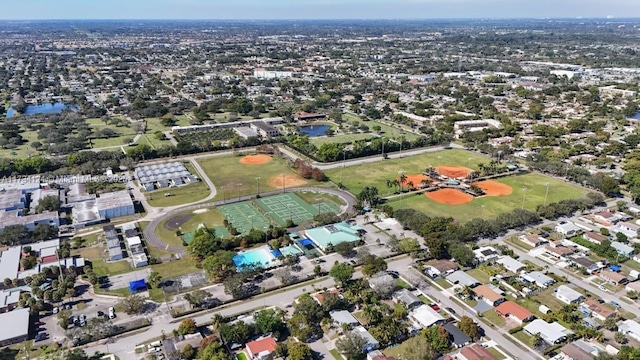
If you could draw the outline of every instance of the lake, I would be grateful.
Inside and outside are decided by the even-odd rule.
[[[55,103],[48,103],[36,105],[28,105],[25,110],[23,114],[25,115],[46,114],[55,113],[59,113],[66,109],[78,110],[78,105],[68,105],[62,102],[57,102]],[[6,111],[6,117],[9,118],[15,116],[15,111],[11,108]]]
[[[326,131],[332,127],[329,125],[305,125],[307,126],[302,126],[298,127],[298,130],[302,133],[312,137],[324,136]]]

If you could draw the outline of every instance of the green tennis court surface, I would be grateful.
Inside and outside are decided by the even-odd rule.
[[[293,193],[286,193],[257,199],[256,203],[262,210],[276,221],[279,226],[286,226],[287,220],[291,219],[294,223],[299,224],[306,221],[311,221],[316,214],[328,212],[336,213],[340,210],[335,204],[324,202],[320,202],[316,204],[309,204]]]
[[[253,228],[260,230],[267,230],[271,222],[266,218],[248,201],[220,206],[218,208],[224,216],[240,233],[245,234],[249,232]]]

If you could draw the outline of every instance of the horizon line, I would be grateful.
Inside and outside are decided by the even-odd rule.
[[[389,21],[414,21],[437,20],[640,20],[640,15],[628,17],[533,17],[445,17],[423,18],[35,18],[31,19],[27,18],[17,19],[0,18],[0,22],[9,21],[378,21],[382,20]]]

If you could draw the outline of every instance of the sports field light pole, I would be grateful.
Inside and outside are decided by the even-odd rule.
[[[251,228],[253,231],[254,227],[254,219],[255,215],[250,215],[249,217],[251,220]]]
[[[261,178],[262,177],[257,177],[255,178],[257,186],[257,191],[256,196],[259,196],[260,193],[259,182]]]
[[[523,189],[523,199],[521,209],[524,209],[525,200],[526,198],[526,194],[527,188],[523,188],[522,191]]]
[[[550,184],[548,181],[546,184],[546,188],[545,197],[544,204],[546,207],[547,199],[549,190],[549,186]]]
[[[282,179],[283,193],[287,192],[286,191],[285,173],[282,174]]]
[[[481,218],[484,219],[484,213],[486,205],[481,205],[482,210],[481,214]]]
[[[320,206],[322,199],[320,198],[316,198],[317,208],[318,216],[320,213]]]
[[[238,194],[238,200],[240,200],[240,186],[242,186],[242,183],[237,183],[236,186],[237,186]]]
[[[469,157],[468,160],[468,164],[467,168],[469,169],[469,172],[467,176],[469,176],[470,175],[472,171],[470,167],[470,162],[472,158]]]
[[[342,186],[342,182],[343,174],[344,169],[346,160],[346,151],[343,147],[343,159],[342,166],[340,172],[340,178],[339,182],[340,186]]]
[[[223,193],[223,204],[226,203],[226,186],[221,186],[220,188],[222,189]]]
[[[402,209],[402,200],[403,194],[402,196],[403,191],[402,187],[402,183],[399,185],[401,186],[400,199],[400,204],[399,208]],[[400,179],[404,173],[403,169],[397,172]]]

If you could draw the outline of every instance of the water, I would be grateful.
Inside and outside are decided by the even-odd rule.
[[[640,120],[640,111],[636,113],[630,118],[632,119],[636,119]]]
[[[57,102],[55,103],[48,103],[36,105],[28,105],[24,111],[24,115],[44,114],[59,113],[66,109],[78,110],[78,105],[68,105],[62,102]],[[6,111],[6,117],[10,118],[16,115],[15,111],[11,108]]]
[[[326,131],[332,127],[329,125],[305,125],[307,126],[302,126],[298,127],[298,130],[302,133],[312,137],[324,136]]]
[[[271,251],[265,246],[259,248],[236,254],[233,258],[233,262],[240,271],[244,267],[251,265],[261,268],[265,268],[277,265],[275,262],[276,259],[271,252]]]

